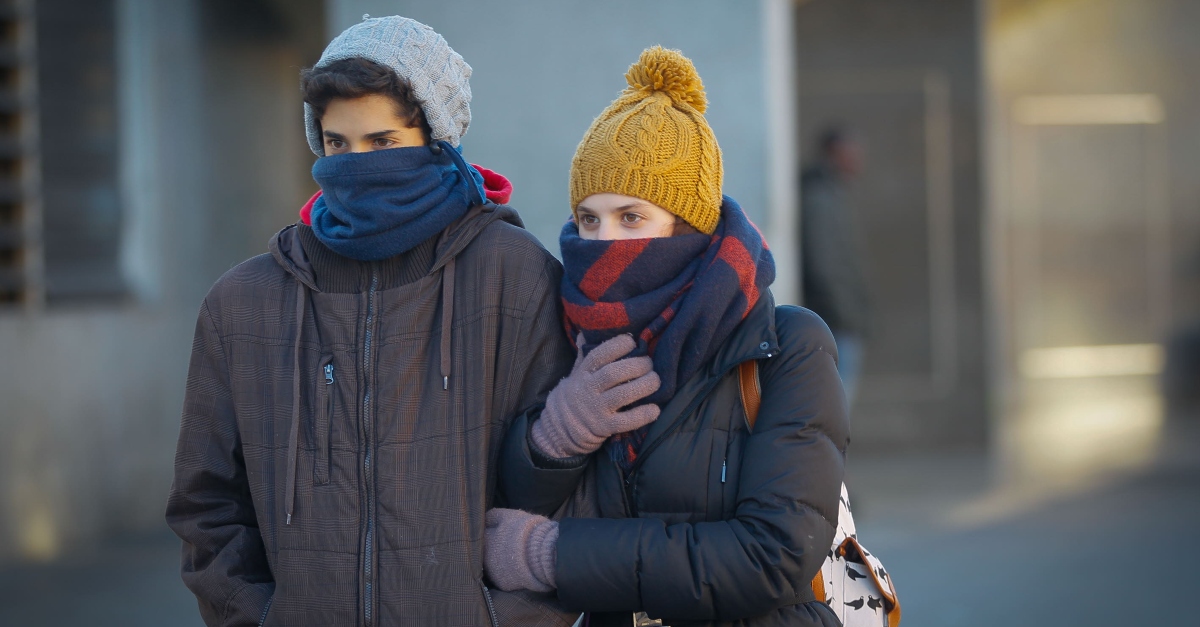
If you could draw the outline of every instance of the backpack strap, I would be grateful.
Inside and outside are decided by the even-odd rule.
[[[755,359],[739,364],[738,371],[741,399],[749,431],[753,432],[761,403],[761,390],[758,369],[758,363]],[[818,570],[811,582],[811,587],[814,597],[817,601],[824,602],[827,598],[822,570]]]
[[[740,363],[738,369],[741,399],[747,423],[748,430],[752,432],[757,419],[758,412],[761,402],[761,392],[758,374],[758,364],[756,359]]]

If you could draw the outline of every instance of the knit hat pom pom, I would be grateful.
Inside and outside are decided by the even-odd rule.
[[[643,51],[638,61],[630,67],[626,75],[626,79],[629,85],[627,92],[666,92],[676,103],[686,103],[702,114],[706,111],[707,103],[702,82],[692,62],[678,50],[665,49],[660,46],[654,46]]]

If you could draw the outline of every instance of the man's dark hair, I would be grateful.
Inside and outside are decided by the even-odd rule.
[[[318,124],[330,102],[335,99],[352,99],[374,94],[382,95],[390,98],[396,103],[398,116],[406,121],[409,127],[421,129],[427,143],[432,143],[431,130],[409,84],[389,68],[361,57],[353,57],[332,62],[325,66],[305,69],[301,73],[301,87],[305,102],[313,108]]]

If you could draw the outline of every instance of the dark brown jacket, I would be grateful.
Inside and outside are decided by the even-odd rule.
[[[307,226],[288,226],[272,239],[270,251],[232,269],[216,283],[201,306],[191,359],[167,521],[184,542],[182,573],[208,625],[408,625],[471,626],[507,624],[504,614],[521,604],[517,599],[496,597],[481,580],[485,511],[493,502],[496,461],[508,422],[524,408],[536,404],[571,366],[573,356],[560,323],[560,264],[525,230],[511,208],[492,205],[475,208],[438,237],[401,256],[370,264],[340,257],[320,244]]]

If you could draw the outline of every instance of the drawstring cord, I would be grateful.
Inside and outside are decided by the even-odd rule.
[[[297,327],[294,351],[293,378],[293,404],[289,437],[285,503],[286,515],[285,524],[289,526],[294,513],[298,448],[298,434],[300,426],[301,342],[304,320],[304,314],[309,288],[297,280],[296,315]],[[443,378],[443,389],[448,390],[451,367],[451,343],[455,273],[455,258],[451,256],[444,268],[442,289],[443,303],[441,334],[441,374]],[[484,205],[484,198],[473,177],[474,170],[463,159],[458,151],[443,141],[436,145],[438,149],[447,152],[466,181],[474,205]]]
[[[443,377],[443,389],[448,391],[448,384],[451,371],[451,343],[455,271],[455,258],[451,257],[446,263],[443,271],[441,341],[440,350],[441,356],[441,373]]]
[[[293,373],[293,402],[291,420],[291,427],[288,443],[288,462],[285,482],[286,488],[285,502],[286,516],[285,524],[290,525],[294,509],[296,488],[296,477],[298,450],[298,432],[300,427],[301,383],[301,341],[304,324],[304,312],[309,288],[302,281],[297,281],[296,312],[296,321],[297,325],[295,339]]]
[[[443,275],[442,294],[443,298],[442,309],[441,362],[440,366],[444,390],[448,390],[449,380],[451,372],[451,343],[455,272],[455,257],[451,257],[445,265]],[[485,195],[474,177],[479,173],[466,163],[458,149],[443,141],[438,141],[434,149],[448,154],[465,180],[470,196],[469,202],[472,206],[485,204]]]

